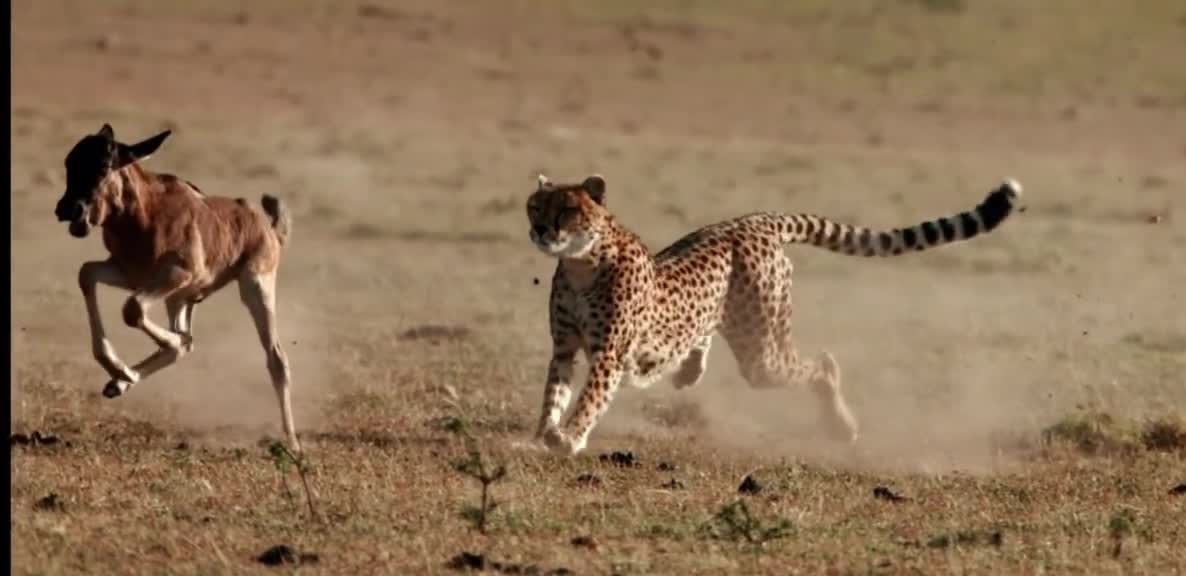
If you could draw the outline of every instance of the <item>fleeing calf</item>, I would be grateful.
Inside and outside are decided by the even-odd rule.
[[[284,431],[292,448],[300,450],[291,413],[289,365],[277,334],[275,314],[276,275],[282,252],[290,233],[290,216],[279,199],[265,194],[261,202],[264,214],[253,209],[245,200],[205,195],[189,182],[167,174],[155,174],[139,165],[169,137],[169,130],[131,146],[116,141],[111,127],[106,124],[95,134],[84,136],[66,156],[67,187],[54,212],[59,221],[68,222],[70,235],[84,239],[93,227],[101,227],[109,259],[84,263],[79,272],[79,284],[86,301],[94,356],[112,378],[102,391],[106,398],[118,397],[140,381],[180,359],[193,348],[192,322],[195,305],[233,280],[238,282],[241,299],[251,314],[266,355],[268,369],[280,404]],[[119,359],[105,333],[97,306],[96,287],[100,283],[132,291],[121,312],[126,325],[140,329],[159,346],[159,350],[131,368]],[[150,306],[163,300],[169,319],[168,329],[156,324],[147,315]]]

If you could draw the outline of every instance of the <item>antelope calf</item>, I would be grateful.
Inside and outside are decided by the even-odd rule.
[[[65,157],[67,187],[55,210],[58,221],[67,222],[70,235],[84,239],[94,227],[101,227],[109,259],[83,263],[77,277],[87,306],[94,357],[112,378],[102,391],[105,398],[119,397],[140,381],[176,362],[193,349],[192,321],[195,305],[230,282],[237,281],[241,298],[251,315],[266,355],[267,365],[280,406],[284,431],[293,450],[300,450],[291,413],[289,365],[277,333],[275,313],[276,275],[283,248],[290,236],[291,220],[285,207],[278,198],[264,194],[261,202],[264,214],[253,209],[245,200],[205,195],[194,185],[173,175],[152,173],[140,163],[156,151],[170,134],[169,130],[130,146],[116,140],[111,126],[105,123],[97,133],[83,137]],[[99,283],[132,291],[121,312],[125,323],[146,333],[160,348],[131,368],[120,360],[105,333],[98,308],[96,290]],[[164,328],[148,318],[149,307],[163,300],[170,325]]]

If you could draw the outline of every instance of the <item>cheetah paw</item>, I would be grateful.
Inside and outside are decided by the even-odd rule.
[[[550,428],[543,433],[543,439],[548,448],[553,452],[559,454],[569,456],[575,455],[584,448],[584,442],[575,439],[567,433],[563,432],[557,428]]]
[[[845,405],[834,406],[828,413],[821,415],[823,427],[827,436],[836,442],[851,445],[855,444],[859,437],[859,426],[855,418]]]

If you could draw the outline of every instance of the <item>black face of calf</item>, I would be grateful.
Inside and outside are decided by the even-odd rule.
[[[69,222],[70,235],[81,238],[87,236],[92,226],[102,225],[106,215],[106,195],[120,192],[112,186],[111,176],[121,169],[152,154],[169,135],[169,130],[134,145],[125,145],[115,140],[113,129],[107,123],[97,133],[85,136],[68,152],[65,161],[67,187],[55,209],[55,214],[59,222]]]

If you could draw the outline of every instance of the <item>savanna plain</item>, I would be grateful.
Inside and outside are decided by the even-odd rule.
[[[21,0],[12,3],[12,207],[11,542],[14,574],[449,574],[464,570],[551,574],[1053,574],[1169,574],[1186,572],[1186,485],[1186,330],[1186,5],[1173,1],[1047,0],[659,1],[111,1]],[[546,294],[554,263],[530,246],[524,204],[540,171],[562,181],[603,173],[611,209],[655,250],[700,226],[760,209],[816,213],[859,225],[900,226],[970,208],[1005,176],[1025,185],[1026,209],[989,236],[925,253],[872,261],[794,246],[796,343],[803,353],[831,350],[842,366],[845,393],[862,424],[862,440],[849,450],[818,437],[810,391],[750,389],[724,345],[714,348],[706,380],[693,389],[622,390],[584,453],[571,459],[515,448],[534,433],[549,353]],[[279,416],[255,332],[233,286],[196,308],[194,353],[113,401],[99,396],[107,377],[92,358],[77,270],[83,261],[106,257],[100,239],[73,240],[51,212],[64,187],[63,159],[72,144],[106,122],[129,143],[171,127],[173,135],[146,167],[190,179],[206,193],[248,198],[277,194],[293,209],[294,234],[279,275],[279,327],[293,367],[296,422],[306,451],[299,463],[277,447]],[[120,356],[133,363],[152,351],[148,339],[118,322],[123,293],[100,289],[104,317]]]

